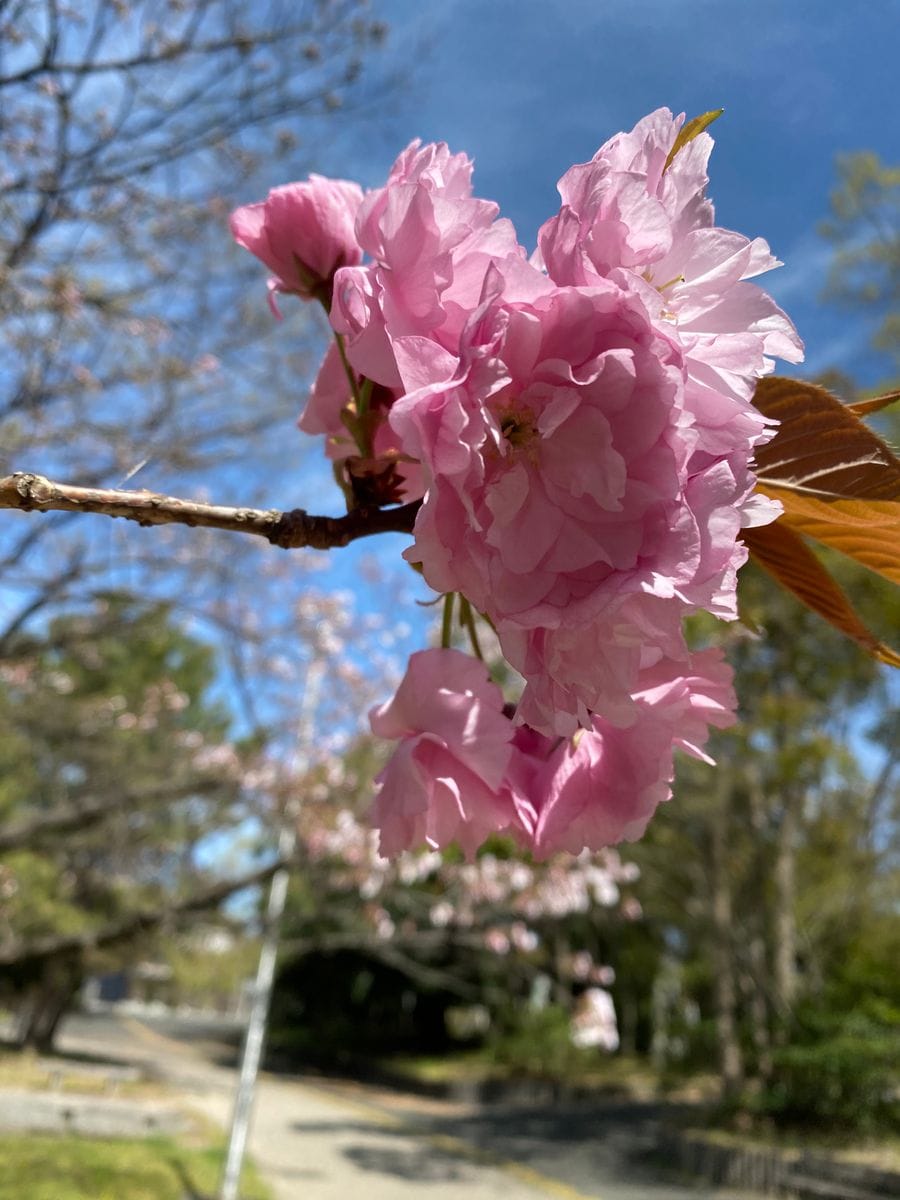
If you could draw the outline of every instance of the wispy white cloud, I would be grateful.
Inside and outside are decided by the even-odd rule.
[[[783,306],[790,307],[794,302],[817,300],[824,286],[833,254],[833,248],[811,230],[795,241],[783,255],[784,266],[766,276],[763,285]]]

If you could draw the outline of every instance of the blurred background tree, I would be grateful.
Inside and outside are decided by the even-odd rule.
[[[837,158],[838,184],[831,196],[832,216],[820,226],[820,233],[836,247],[824,299],[847,307],[866,310],[872,315],[872,346],[890,358],[895,379],[900,366],[900,166],[882,163],[878,155],[869,151],[860,151]]]
[[[230,243],[228,214],[278,182],[307,175],[351,108],[357,125],[390,85],[381,59],[386,29],[361,0],[242,3],[231,0],[90,1],[81,5],[15,0],[0,5],[0,469],[56,470],[83,483],[229,491],[228,498],[292,505],[300,473],[283,480],[283,430],[293,426],[321,327],[306,309],[293,313],[292,345],[277,344],[257,264]],[[47,1043],[87,967],[121,961],[125,946],[146,926],[149,910],[178,905],[183,920],[193,900],[222,901],[222,889],[249,869],[229,834],[244,804],[227,727],[233,716],[208,699],[213,676],[248,738],[276,737],[275,702],[298,692],[309,637],[327,617],[321,604],[303,617],[284,595],[314,568],[311,555],[276,560],[262,548],[233,541],[224,555],[213,539],[171,529],[140,537],[58,515],[36,521],[13,519],[0,528],[0,710],[4,726],[0,844],[4,858],[1,969],[19,1007],[21,1040]],[[221,827],[219,871],[203,871],[196,850],[214,827]],[[264,835],[277,816],[271,795],[255,792]],[[169,687],[189,701],[183,710],[165,708]],[[322,716],[331,719],[344,694],[337,686]],[[155,728],[144,708],[161,688]],[[183,734],[200,742],[175,749],[166,739]],[[199,766],[204,751],[217,749],[224,761]],[[283,708],[284,727],[290,729],[294,706]]]
[[[494,1057],[516,1072],[558,1078],[580,1059],[575,1033],[613,1050],[619,1041],[607,990],[614,976],[605,959],[610,929],[627,922],[638,872],[614,850],[594,855],[559,855],[540,865],[527,861],[510,841],[498,837],[471,863],[458,854],[422,850],[389,863],[377,854],[377,835],[363,819],[385,748],[364,737],[345,755],[320,764],[303,784],[299,861],[285,920],[281,964],[273,1006],[272,1049],[282,1059],[344,1066],[369,1059],[389,1064],[398,1053],[436,1055],[487,1043]],[[589,991],[597,1004],[592,1013],[581,1013]],[[537,1023],[551,1040],[533,1035]]]
[[[291,428],[302,403],[312,337],[321,336],[321,314],[294,312],[291,345],[271,336],[278,328],[264,304],[265,285],[255,262],[231,243],[227,219],[233,207],[315,167],[325,139],[338,135],[343,107],[354,108],[356,123],[386,87],[380,48],[387,32],[359,0],[241,3],[236,0],[93,1],[73,7],[56,0],[18,0],[0,7],[0,471],[30,469],[112,487],[126,479],[155,491],[209,489],[249,503],[258,498],[290,508],[298,483],[283,479],[283,430]],[[6,519],[0,532],[0,655],[8,635],[46,619],[57,607],[115,585],[166,597],[230,634],[235,659],[255,637],[236,601],[250,578],[258,595],[275,572],[258,567],[262,551],[233,539],[227,555],[209,553],[209,544],[182,531],[157,531],[146,539],[56,515],[39,521]],[[300,555],[291,563],[295,579],[306,562]]]
[[[738,682],[741,722],[735,731],[718,737],[712,751],[718,762],[714,782],[691,762],[681,766],[674,799],[630,853],[642,869],[641,897],[645,919],[660,950],[654,969],[676,979],[664,1029],[652,1029],[658,1061],[671,1073],[715,1068],[726,1099],[783,1115],[835,1119],[828,1109],[831,1084],[822,1076],[801,1103],[788,1079],[796,1047],[815,1041],[821,1050],[823,1071],[831,1036],[858,1018],[859,1056],[847,1055],[838,1086],[846,1109],[865,1121],[858,1091],[866,1091],[866,1111],[882,1106],[887,1090],[872,1088],[867,1065],[871,1043],[879,1043],[879,1071],[896,1070],[897,983],[873,964],[888,966],[891,938],[897,936],[897,832],[900,810],[897,718],[892,716],[886,673],[787,595],[776,595],[768,582],[750,568],[742,581],[743,610],[760,635],[746,634],[729,648]],[[879,614],[886,628],[898,627],[900,606],[889,588],[857,574],[851,591],[861,611]],[[863,962],[872,972],[868,988],[855,992],[848,980]],[[653,1018],[651,997],[661,982],[645,977],[644,1019]],[[686,1037],[685,1011],[695,1008],[701,1018]]]
[[[714,785],[695,762],[682,764],[674,800],[630,853],[642,869],[643,944],[655,949],[640,959],[638,1046],[654,1047],[657,1063],[670,1073],[714,1068],[728,1103],[787,1120],[855,1129],[892,1120],[899,1073],[900,992],[892,963],[900,936],[898,836],[900,825],[900,736],[894,678],[750,567],[741,574],[741,603],[747,628],[728,638],[741,704],[741,725],[713,743],[718,765]],[[900,171],[867,151],[840,157],[830,219],[821,232],[836,247],[824,301],[870,311],[874,346],[892,366],[878,393],[897,386],[900,284]],[[879,578],[832,554],[828,564],[872,628],[892,642],[900,625],[898,594]],[[847,401],[860,396],[854,381],[836,369],[818,377]],[[876,416],[888,436],[898,428],[895,410]],[[621,995],[622,971],[616,993],[621,1007],[636,1002]]]
[[[5,758],[0,804],[0,865],[4,899],[0,911],[0,985],[18,1009],[18,1041],[48,1048],[60,1018],[88,974],[133,961],[154,943],[141,936],[201,897],[210,881],[227,877],[232,856],[206,870],[198,853],[211,836],[238,844],[240,827],[251,811],[243,791],[240,753],[228,739],[228,714],[208,696],[216,668],[211,650],[178,630],[165,607],[111,594],[83,612],[56,618],[42,637],[23,635],[0,669],[0,736]],[[223,898],[216,893],[209,900],[210,909]]]

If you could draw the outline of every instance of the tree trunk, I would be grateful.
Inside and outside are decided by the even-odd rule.
[[[623,991],[618,998],[619,1002],[619,1020],[620,1052],[625,1055],[633,1055],[637,1053],[638,1004],[636,996],[630,991]]]
[[[797,956],[797,933],[795,908],[796,888],[796,843],[802,798],[789,793],[785,795],[783,812],[777,835],[774,880],[775,908],[773,921],[775,990],[779,1009],[779,1039],[784,1040],[798,991]]]
[[[20,1010],[17,1028],[17,1041],[20,1048],[32,1048],[41,1053],[51,1053],[60,1022],[70,1007],[84,976],[80,964],[71,962],[59,962],[47,966],[41,977],[30,989]]]
[[[772,1048],[768,1006],[766,992],[766,981],[768,976],[765,943],[763,936],[757,931],[750,938],[748,949],[750,965],[750,1014],[752,1025],[752,1037],[756,1060],[756,1070],[759,1077],[763,1082],[768,1083],[772,1075]]]
[[[735,962],[733,950],[733,925],[732,896],[727,857],[730,797],[723,789],[716,798],[712,824],[712,899],[713,963],[716,975],[714,988],[721,1091],[724,1098],[734,1097],[740,1090],[744,1079],[744,1064],[737,1026],[737,991]]]
[[[769,815],[766,800],[766,793],[760,775],[760,764],[753,763],[747,773],[749,810],[756,843],[752,875],[754,911],[751,915],[751,932],[748,942],[750,985],[749,1005],[757,1075],[763,1083],[770,1083],[772,1076],[772,973],[769,949],[770,914],[766,898],[768,891],[767,883],[770,861],[768,850]]]

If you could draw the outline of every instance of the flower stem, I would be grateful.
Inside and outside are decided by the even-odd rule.
[[[460,594],[460,605],[459,618],[460,626],[467,630],[472,649],[476,657],[483,662],[484,658],[479,642],[474,614],[470,603],[464,596]]]
[[[360,418],[365,418],[369,410],[370,400],[373,388],[373,381],[368,378],[364,378],[358,394],[357,405],[358,414]]]
[[[358,381],[355,373],[348,360],[345,347],[343,336],[339,333],[335,331],[333,334],[344,370],[349,382],[352,396],[359,414],[360,409],[361,399]]]
[[[442,623],[441,644],[442,648],[451,648],[452,630],[453,609],[455,596],[455,592],[449,592],[444,597],[444,603]]]
[[[334,330],[333,334],[342,364],[350,386],[355,413],[348,425],[353,433],[360,455],[365,458],[374,457],[372,424],[369,414],[369,407],[373,386],[372,380],[365,378],[360,382],[348,359],[343,336]]]

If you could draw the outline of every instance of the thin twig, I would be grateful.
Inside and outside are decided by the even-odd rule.
[[[416,501],[393,508],[358,508],[340,517],[312,515],[301,509],[286,511],[216,505],[143,491],[81,487],[52,481],[43,476],[25,472],[18,472],[0,480],[0,507],[31,511],[63,511],[91,513],[135,521],[142,526],[176,524],[252,534],[265,538],[272,544],[286,549],[307,548],[326,550],[345,546],[360,538],[388,532],[411,532],[420,503]]]

